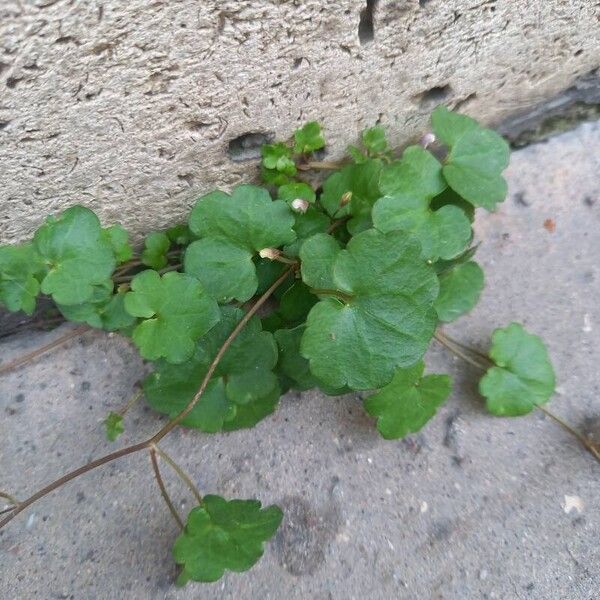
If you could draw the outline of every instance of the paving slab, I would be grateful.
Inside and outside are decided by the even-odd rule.
[[[168,552],[178,532],[156,490],[146,454],[134,455],[86,475],[40,501],[0,532],[0,599],[41,599],[327,599],[537,599],[598,600],[600,589],[600,466],[565,432],[539,411],[519,419],[501,419],[486,415],[476,391],[479,373],[436,346],[427,355],[428,371],[450,373],[456,382],[453,395],[426,429],[402,441],[386,442],[379,437],[356,394],[334,399],[315,393],[287,393],[276,413],[251,430],[211,436],[183,430],[172,433],[163,446],[192,473],[201,491],[278,503],[285,509],[284,524],[256,567],[246,574],[229,574],[216,584],[174,587],[176,568]],[[487,287],[476,310],[447,329],[456,338],[485,350],[492,330],[516,319],[547,341],[560,386],[550,406],[594,438],[600,440],[600,383],[598,333],[600,329],[600,123],[591,124],[514,153],[509,170],[510,196],[497,212],[477,217],[478,259],[486,271]],[[22,497],[66,471],[118,446],[105,441],[101,423],[109,410],[121,407],[146,369],[127,339],[92,331],[0,380],[0,487]],[[51,332],[12,336],[0,344],[3,363],[62,334],[69,325]],[[162,419],[140,404],[129,413],[120,443],[135,441],[157,428]],[[168,473],[166,482],[182,512],[191,508],[190,494]]]

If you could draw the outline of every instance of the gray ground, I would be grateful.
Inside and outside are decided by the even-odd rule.
[[[455,378],[455,392],[438,416],[419,434],[397,443],[381,440],[355,397],[333,399],[314,394],[287,394],[277,412],[253,430],[214,436],[178,430],[163,445],[193,473],[202,491],[279,503],[287,513],[280,532],[251,573],[228,576],[215,585],[190,585],[182,591],[172,586],[176,571],[168,551],[178,531],[155,490],[146,455],[135,455],[79,479],[40,502],[0,532],[1,563],[0,598],[128,598],[341,599],[600,599],[600,467],[574,440],[541,413],[514,420],[486,416],[476,393],[477,373],[435,346],[427,358],[430,371],[450,372]],[[492,329],[518,319],[548,342],[560,385],[551,407],[578,426],[600,439],[600,377],[596,336],[600,328],[600,182],[600,124],[586,124],[572,132],[514,154],[509,173],[511,195],[495,215],[481,215],[476,228],[483,243],[478,256],[487,273],[487,288],[474,314],[448,328],[457,338],[484,347]],[[120,407],[145,369],[127,341],[99,333],[90,333],[0,381],[0,485],[22,497],[61,473],[114,447],[105,441],[100,423],[108,411]],[[61,331],[10,338],[0,346],[3,362],[60,335]],[[128,418],[125,443],[157,428],[157,417],[139,405]],[[169,485],[184,511],[191,503],[185,489],[169,476]]]

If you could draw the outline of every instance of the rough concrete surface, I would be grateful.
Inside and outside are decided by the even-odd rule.
[[[429,372],[450,372],[455,379],[454,395],[422,432],[397,443],[381,440],[357,397],[328,398],[316,393],[287,394],[276,413],[253,430],[213,436],[177,430],[163,444],[194,476],[202,492],[253,498],[282,505],[286,516],[280,531],[252,572],[226,575],[220,583],[174,588],[176,570],[168,551],[178,532],[157,492],[146,455],[135,455],[82,477],[31,507],[0,532],[0,598],[129,599],[352,600],[439,599],[597,600],[600,596],[600,467],[573,438],[539,412],[517,419],[499,419],[485,414],[475,389],[478,373],[435,346],[426,358]],[[479,259],[486,271],[487,286],[478,309],[448,329],[460,340],[485,348],[492,329],[517,319],[547,341],[560,384],[551,408],[588,434],[600,439],[600,382],[597,334],[600,329],[600,184],[600,122],[514,153],[509,171],[510,196],[496,213],[478,218]],[[116,336],[94,331],[0,380],[0,486],[21,498],[65,471],[116,447],[103,440],[101,419],[124,404],[145,368],[128,342]],[[127,418],[123,444],[156,430],[161,419],[139,404]],[[59,336],[65,327],[54,332],[8,338],[0,347],[3,362]],[[168,485],[183,512],[192,506],[186,489],[169,474]]]
[[[314,119],[324,122],[331,156],[338,156],[363,128],[380,122],[388,126],[397,145],[423,131],[429,110],[441,101],[493,124],[538,104],[593,73],[600,64],[600,3],[596,0],[348,0],[325,2],[321,0],[180,0],[176,1],[114,0],[2,0],[0,10],[0,244],[28,237],[46,215],[78,202],[97,210],[105,222],[120,221],[138,235],[181,219],[195,198],[214,187],[228,188],[257,174],[256,160],[239,160],[256,155],[261,139],[288,136],[301,123]]]

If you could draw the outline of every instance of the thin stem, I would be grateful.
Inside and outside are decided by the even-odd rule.
[[[299,170],[336,170],[344,166],[349,161],[345,160],[341,160],[339,161],[310,161],[303,163],[297,165]]]
[[[459,348],[454,345],[451,341],[438,331],[437,330],[434,334],[435,339],[441,344],[445,347],[451,352],[468,363],[477,368],[484,370],[484,371],[488,369],[487,365],[483,365],[477,361],[473,359],[466,354]]]
[[[268,299],[275,289],[285,281],[292,270],[292,266],[284,271],[280,277],[271,285],[249,310],[227,338],[215,356],[198,390],[190,402],[178,415],[168,422],[155,434],[146,440],[108,454],[84,465],[66,474],[38,491],[15,507],[13,512],[0,521],[0,529],[10,522],[13,518],[35,502],[72,480],[90,471],[123,457],[154,446],[180,423],[191,411],[197,403],[205,390],[218,364],[231,344],[250,319]]]
[[[180,478],[187,486],[190,490],[199,504],[203,504],[203,498],[195,484],[193,482],[191,478],[166,452],[156,445],[150,447],[155,450],[173,469]]]
[[[491,363],[490,357],[477,349],[462,343],[459,341],[451,337],[446,333],[438,330],[439,335],[445,338],[448,342],[481,358],[486,362]]]
[[[590,453],[600,462],[600,450],[582,433],[577,430],[561,418],[542,405],[537,405],[537,408],[556,422],[568,432],[577,438]]]
[[[80,335],[90,330],[90,329],[87,325],[83,325],[71,330],[66,334],[47,344],[33,351],[3,365],[0,365],[0,375],[7,373],[20,367],[26,364],[45,353],[65,343],[71,339]]]
[[[184,523],[176,509],[167,491],[163,480],[160,471],[156,455],[156,449],[152,446],[149,450],[151,462],[155,477],[161,494],[169,510],[181,529],[184,529]]]
[[[0,492],[0,497],[3,498],[7,499],[11,504],[15,505],[15,506],[19,504],[19,501],[13,496],[5,492],[1,491]]]
[[[117,414],[124,416],[136,403],[143,395],[143,391],[144,390],[140,389],[133,394],[124,407],[117,411]]]
[[[4,509],[0,510],[0,516],[7,513],[14,511],[16,508],[16,506],[11,506]]]

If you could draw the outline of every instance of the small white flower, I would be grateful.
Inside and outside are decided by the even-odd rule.
[[[291,203],[291,208],[296,212],[304,214],[307,210],[309,206],[309,202],[307,200],[299,198],[295,198]]]
[[[423,135],[420,139],[419,143],[422,147],[426,149],[429,145],[433,144],[436,140],[436,136],[432,133],[431,132]]]
[[[277,249],[273,248],[264,248],[259,251],[259,256],[262,258],[267,258],[271,260],[275,260],[277,258],[281,255],[281,251]]]

